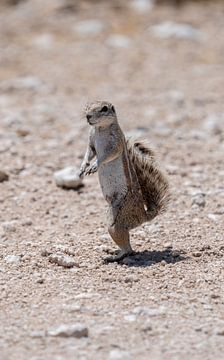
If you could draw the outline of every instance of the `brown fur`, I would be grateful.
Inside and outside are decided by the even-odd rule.
[[[169,185],[167,180],[161,171],[156,164],[154,152],[149,148],[146,142],[132,140],[128,139],[127,142],[127,147],[130,161],[133,165],[136,172],[137,176],[142,192],[144,203],[147,209],[148,220],[152,219],[159,214],[166,210],[168,204],[170,199]]]

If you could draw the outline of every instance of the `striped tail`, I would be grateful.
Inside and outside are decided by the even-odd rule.
[[[163,213],[166,209],[170,199],[169,185],[167,180],[161,171],[156,164],[154,152],[147,146],[146,142],[142,142],[134,140],[129,139],[127,142],[127,147],[129,158],[135,169],[142,192],[143,197],[147,215],[149,220],[153,219],[156,215]]]

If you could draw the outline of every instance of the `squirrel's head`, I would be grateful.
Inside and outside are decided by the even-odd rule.
[[[106,127],[117,121],[116,114],[114,106],[110,103],[106,101],[98,101],[96,102],[87,104],[85,109],[85,113],[88,123],[93,126],[104,127]]]

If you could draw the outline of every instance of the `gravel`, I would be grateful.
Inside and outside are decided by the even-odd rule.
[[[58,327],[54,329],[48,331],[48,335],[54,337],[73,337],[77,338],[88,337],[88,329],[85,325],[81,324],[73,324],[71,325],[61,325]]]
[[[205,200],[206,194],[204,193],[198,193],[194,195],[192,199],[192,205],[196,205],[200,207],[204,208],[206,204],[206,198]]]
[[[186,39],[191,40],[198,41],[203,39],[204,35],[201,31],[189,25],[185,24],[176,23],[171,21],[165,21],[165,22],[155,25],[149,29],[154,36],[161,38],[167,39],[173,37],[173,38],[182,39]]]
[[[9,180],[9,176],[6,172],[2,171],[0,171],[0,183],[6,181],[8,181]]]
[[[62,254],[50,254],[48,258],[50,262],[54,263],[60,266],[67,268],[71,268],[75,266],[78,267],[78,265],[74,260],[72,257]]]
[[[9,175],[9,180],[0,184],[0,314],[1,324],[0,337],[1,359],[20,360],[56,360],[125,358],[147,360],[173,359],[218,360],[223,358],[223,318],[224,278],[223,269],[224,247],[223,242],[224,212],[223,128],[224,70],[223,59],[224,39],[222,31],[224,6],[223,1],[185,1],[182,7],[167,3],[141,12],[131,7],[131,2],[117,1],[26,0],[8,8],[0,2],[1,45],[0,90],[0,156],[1,170]],[[107,206],[100,189],[97,174],[85,178],[85,186],[76,191],[57,186],[52,173],[68,166],[78,170],[86,150],[89,127],[82,112],[85,102],[104,99],[114,102],[121,126],[125,133],[148,140],[158,156],[161,167],[167,170],[172,192],[172,198],[168,211],[151,222],[131,231],[131,241],[135,254],[118,263],[104,264],[105,252],[114,253],[118,248],[107,233],[106,212]],[[173,36],[164,39],[151,34],[152,27],[171,20],[174,25],[187,25],[203,33],[203,41]],[[78,323],[89,331],[89,335],[78,339],[73,336],[63,337],[76,331],[71,326]],[[101,27],[90,24],[80,32],[75,27],[89,20],[98,20]],[[116,40],[113,45],[107,43],[108,39]],[[75,265],[71,268],[63,267],[71,263]],[[49,262],[50,255],[57,263]]]
[[[96,19],[91,19],[89,20],[84,20],[79,22],[73,27],[74,31],[85,36],[86,35],[96,35],[100,33],[104,30],[105,26],[104,23]]]

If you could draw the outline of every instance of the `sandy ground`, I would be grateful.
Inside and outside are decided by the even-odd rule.
[[[189,3],[177,8],[167,5],[142,9],[131,8],[127,2],[82,2],[66,8],[63,1],[31,0],[10,7],[0,4],[0,169],[9,175],[10,180],[0,183],[0,300],[0,342],[1,360],[140,359],[222,359],[224,350],[224,270],[223,263],[224,187],[223,146],[224,106],[224,69],[223,2]],[[116,247],[107,234],[105,217],[106,207],[96,175],[87,178],[84,187],[77,191],[60,189],[55,185],[53,174],[56,170],[72,165],[79,166],[87,144],[88,127],[82,113],[84,103],[97,99],[107,99],[115,104],[122,128],[127,133],[149,139],[169,177],[173,198],[167,213],[132,232],[132,244],[138,254],[121,264],[104,264],[102,259]],[[151,28],[165,21],[191,25],[200,32],[196,38],[156,37]],[[52,336],[51,332],[63,324],[71,326],[78,323],[88,328],[88,337]],[[50,262],[47,254],[59,252],[69,254],[77,266],[68,269]]]

